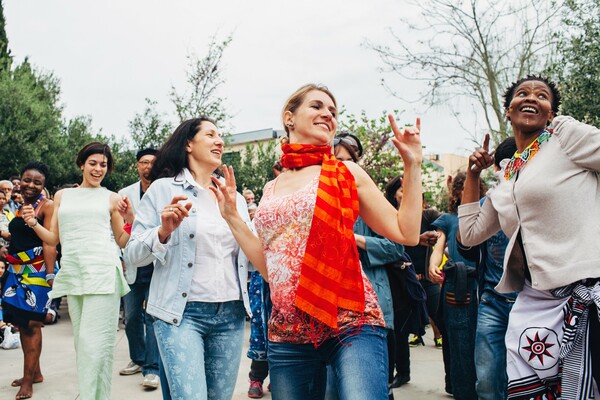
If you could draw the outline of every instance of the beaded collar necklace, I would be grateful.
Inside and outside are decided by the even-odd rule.
[[[37,208],[43,199],[44,197],[44,193],[40,194],[34,204],[32,205],[34,210]],[[16,217],[21,217],[21,211],[22,205],[19,205],[16,211]]]
[[[532,159],[538,152],[540,147],[543,143],[548,141],[552,133],[550,130],[544,129],[540,135],[520,153],[516,152],[505,167],[504,178],[507,180],[511,180],[517,173],[521,169],[526,165],[528,161]]]

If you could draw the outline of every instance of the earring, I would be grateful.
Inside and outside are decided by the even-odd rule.
[[[285,126],[290,127],[294,127],[294,123],[290,122],[289,122],[285,124],[287,125]]]

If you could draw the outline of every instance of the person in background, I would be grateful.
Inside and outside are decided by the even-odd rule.
[[[246,189],[245,188],[242,192],[242,194],[246,202],[248,207],[249,207],[252,205],[256,205],[255,200],[255,196],[252,190]]]
[[[152,182],[137,209],[131,238],[125,250],[124,259],[127,266],[137,267],[155,263],[146,309],[155,319],[154,328],[171,398],[176,399],[231,399],[238,373],[242,350],[246,312],[250,314],[247,286],[248,263],[226,222],[219,212],[211,178],[215,170],[220,167],[225,142],[213,121],[205,116],[183,121],[160,148],[150,174]],[[245,199],[236,191],[235,204],[245,224],[251,224]]]
[[[13,185],[10,180],[0,180],[0,191],[4,192],[6,199],[6,203],[3,209],[4,213],[11,221],[14,217],[17,207],[17,206],[12,198]]]
[[[123,297],[125,316],[125,329],[129,347],[130,363],[119,371],[119,375],[131,375],[141,372],[144,377],[142,385],[145,389],[153,390],[159,387],[159,352],[153,326],[154,318],[146,313],[145,306],[148,300],[149,289],[154,267],[153,262],[147,265],[137,268],[125,264],[125,270],[124,274],[131,291]],[[136,153],[136,164],[139,180],[126,188],[121,189],[118,193],[128,198],[134,211],[139,207],[140,202],[150,185],[150,173],[158,150],[151,148],[145,148]]]
[[[283,144],[282,165],[288,170],[266,185],[254,221],[259,237],[247,226],[236,207],[236,185],[233,167],[224,168],[225,183],[213,178],[216,188],[211,189],[218,197],[221,213],[252,263],[269,281],[273,306],[269,324],[269,349],[268,356],[273,398],[290,400],[311,398],[322,399],[326,388],[326,366],[331,364],[340,398],[388,400],[388,364],[385,323],[375,292],[360,265],[353,227],[359,213],[369,226],[395,242],[415,245],[418,241],[419,214],[421,207],[421,170],[422,150],[418,126],[400,130],[390,115],[389,120],[394,132],[393,142],[403,159],[405,170],[405,187],[404,200],[399,211],[389,204],[367,173],[355,163],[344,163],[335,159],[331,146],[337,127],[337,108],[335,99],[327,87],[310,84],[299,88],[286,102],[281,116],[289,141]]]
[[[79,187],[57,191],[54,198],[54,210],[49,225],[43,226],[37,219],[33,207],[29,205],[23,207],[23,220],[49,247],[61,243],[61,269],[54,282],[50,297],[68,296],[69,312],[72,321],[79,381],[80,399],[111,399],[112,369],[119,311],[120,298],[130,290],[123,275],[121,262],[119,258],[119,247],[124,247],[130,237],[123,225],[123,219],[129,224],[135,219],[128,199],[106,189],[101,184],[106,174],[113,171],[114,161],[109,146],[98,142],[86,144],[78,153],[76,163],[82,172],[82,182]]]
[[[10,220],[4,212],[0,212],[0,246],[3,247],[7,246],[10,240],[11,236],[8,227]],[[6,196],[4,192],[0,190],[0,210],[3,210],[6,203]]]
[[[11,323],[19,328],[24,358],[23,377],[12,381],[11,386],[20,388],[15,399],[25,399],[33,396],[33,384],[44,381],[39,361],[42,348],[42,327],[48,313],[49,300],[48,294],[52,286],[57,272],[55,268],[57,254],[55,245],[43,243],[38,234],[27,226],[26,209],[32,212],[40,223],[49,228],[54,212],[54,206],[52,201],[45,198],[42,192],[49,175],[48,167],[42,163],[34,161],[27,164],[22,171],[22,189],[25,195],[25,203],[22,209],[17,209],[15,217],[8,223],[11,239],[6,258],[9,264],[8,273],[2,294],[3,299],[2,303],[5,321]]]

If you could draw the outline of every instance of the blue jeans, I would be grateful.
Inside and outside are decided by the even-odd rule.
[[[234,390],[240,364],[245,322],[245,311],[242,301],[231,301],[222,303],[190,302],[186,305],[180,326],[176,326],[161,320],[156,320],[154,328],[169,387],[171,398],[175,400],[190,399],[230,400]]]
[[[475,337],[477,321],[477,310],[478,306],[477,295],[477,280],[473,277],[468,278],[467,291],[469,295],[469,301],[462,304],[453,304],[452,299],[456,291],[456,276],[447,272],[442,289],[443,320],[445,327],[444,345],[447,349],[450,360],[450,380],[454,398],[458,400],[466,400],[477,399],[476,388],[476,377],[474,357]]]
[[[127,295],[123,297],[126,325],[125,330],[129,345],[129,349],[130,359],[138,365],[142,366],[142,372],[145,377],[148,374],[158,374],[159,368],[158,363],[159,357],[159,353],[153,326],[154,318],[145,312],[144,305],[148,298],[149,288],[150,282],[146,283],[138,283],[130,285],[131,291]]]
[[[319,400],[324,399],[327,381],[327,365],[330,365],[334,375],[339,398],[345,400],[360,400],[364,399],[381,400],[388,400],[388,362],[386,332],[385,328],[364,325],[358,334],[354,331],[349,334],[342,332],[338,337],[330,338],[316,348],[311,344],[296,344],[269,342],[268,359],[271,379],[272,395],[273,400]]]
[[[479,399],[484,400],[507,399],[507,392],[506,353],[505,337],[507,329],[509,314],[514,302],[510,302],[486,290],[482,295],[478,310],[477,329],[475,343],[475,363],[477,378],[476,388]]]

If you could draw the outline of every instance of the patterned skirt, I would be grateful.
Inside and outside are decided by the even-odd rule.
[[[2,298],[2,304],[4,315],[4,320],[19,326],[27,326],[30,320],[44,322],[50,303],[48,294],[51,289],[46,280],[46,270],[43,257],[42,246],[26,251],[7,255],[7,260],[9,264],[7,278],[3,287]]]
[[[591,362],[591,354],[589,346],[589,318],[600,318],[597,312],[590,313],[590,310],[600,310],[600,282],[595,279],[580,281],[554,290],[544,291],[533,289],[528,282],[519,294],[510,314],[506,337],[508,386],[508,399],[525,400],[523,399],[546,400],[560,399],[565,400],[594,399]]]

